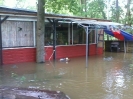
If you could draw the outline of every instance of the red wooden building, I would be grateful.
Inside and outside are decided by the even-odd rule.
[[[17,9],[13,9],[0,7],[0,32],[0,58],[1,56],[0,63],[3,64],[11,64],[25,62],[35,62],[36,60],[36,30],[37,12]],[[106,20],[98,19],[84,18],[80,17],[66,16],[50,14],[45,14],[45,44],[44,48],[45,54],[45,59],[48,60],[52,60],[53,54],[53,27],[50,22],[54,19],[59,20],[56,24],[56,47],[55,45],[56,51],[56,59],[67,57],[76,57],[85,56],[86,54],[86,35],[85,30],[77,23],[70,21],[74,19],[81,20],[89,20],[104,21],[108,21]],[[89,39],[89,44],[88,49],[89,47],[89,55],[93,55],[102,54],[103,52],[103,30],[101,29],[90,28]]]

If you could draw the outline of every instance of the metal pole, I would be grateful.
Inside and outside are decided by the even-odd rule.
[[[95,36],[96,48],[96,54],[98,54],[98,29],[96,25],[95,28]]]
[[[34,20],[33,22],[33,35],[34,47],[36,46],[36,25]]]
[[[53,55],[53,60],[57,59],[56,58],[56,21],[57,20],[53,19],[53,52],[54,50]]]
[[[0,16],[0,65],[3,65],[3,60],[2,57],[3,59],[2,54],[2,37],[1,24],[2,24],[1,15]]]
[[[72,25],[72,39],[71,37],[72,41],[72,46],[73,44],[73,22]]]
[[[124,39],[124,51],[126,54],[126,44]]]
[[[70,23],[68,23],[68,45],[70,45]]]
[[[88,27],[85,28],[86,32],[86,67],[88,67]]]

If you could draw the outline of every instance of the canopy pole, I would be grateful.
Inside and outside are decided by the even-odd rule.
[[[124,39],[124,51],[126,54],[126,43]]]
[[[95,35],[96,48],[96,54],[98,54],[98,29],[96,25],[95,28],[95,33],[96,37]]]
[[[88,67],[88,25],[85,30],[86,30],[86,67]]]
[[[72,46],[73,44],[73,22],[72,25],[72,39],[71,37],[72,41]]]
[[[70,34],[70,23],[68,23],[68,44],[69,46],[71,42],[69,41],[71,40],[70,37],[71,37]]]

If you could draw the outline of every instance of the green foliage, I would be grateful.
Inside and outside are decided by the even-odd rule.
[[[19,76],[15,73],[11,73],[11,77],[16,77]]]
[[[74,15],[78,16],[82,16],[92,18],[96,18],[107,19],[107,0],[46,0],[46,6],[45,4],[46,12],[60,14]],[[119,1],[117,6],[116,4],[116,0],[110,0],[110,7],[108,13],[109,11],[110,20],[114,21],[115,22],[120,22],[120,23],[132,25],[133,20],[133,16],[130,14],[133,13],[133,6],[129,6],[132,4],[127,3],[130,1],[126,0],[128,1],[123,0],[123,5],[119,5],[120,1]],[[130,13],[127,15],[126,15],[129,11]]]
[[[0,0],[0,6],[4,4],[4,0]]]
[[[46,12],[55,13],[62,14],[66,14],[80,16],[85,16],[93,18],[104,18],[105,20],[106,16],[104,11],[105,5],[104,0],[93,0],[90,2],[86,0],[86,3],[84,0],[84,2],[81,0],[46,0],[45,6]]]
[[[20,76],[17,74],[12,72],[11,75],[11,77],[19,81],[19,82],[23,82],[26,81],[26,77],[24,76]]]
[[[88,17],[95,18],[107,19],[106,18],[106,16],[104,11],[105,5],[104,0],[93,0],[92,2],[88,3],[87,7],[88,5],[88,7],[87,11],[88,9],[87,13]]]
[[[129,28],[130,29],[126,29],[125,31],[131,34],[133,34],[133,30]]]
[[[68,14],[66,13],[73,14],[71,13],[76,14],[75,12],[78,12],[79,8],[76,0],[46,0],[45,5],[46,12],[53,13],[64,14]]]
[[[21,82],[25,81],[26,79],[25,75],[24,77],[23,75],[20,79]]]
[[[45,9],[47,13],[64,14],[78,16],[93,18],[96,18],[107,19],[107,0],[44,0],[45,2]],[[109,0],[110,6],[108,13],[109,11],[110,20],[115,21],[132,26],[133,22],[133,15],[132,17],[133,9],[133,5],[132,7],[133,0],[119,0],[117,7],[116,4],[116,0]],[[36,5],[32,6],[30,4],[27,6],[25,6],[25,4],[27,5],[27,0],[15,0],[17,1],[16,6],[16,8],[22,8],[36,10]],[[0,0],[0,5],[4,5],[4,0]],[[119,3],[122,2],[124,3]],[[39,0],[35,0],[37,1]]]

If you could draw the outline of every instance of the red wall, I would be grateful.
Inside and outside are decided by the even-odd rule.
[[[36,60],[35,55],[36,55],[36,51],[35,48],[21,48],[19,49],[4,49],[3,52],[3,64],[11,64],[15,63],[28,62],[34,62]]]
[[[104,48],[100,47],[98,48],[97,49],[97,53],[98,55],[103,54],[103,49]]]
[[[36,49],[34,48],[19,48],[17,49],[4,49],[3,52],[3,64],[11,64],[15,63],[28,62],[35,62],[36,60]],[[86,45],[77,45],[73,46],[57,46],[56,49],[56,57],[57,59],[65,57],[72,57],[85,56],[86,52]],[[89,51],[89,55],[91,55],[102,54],[103,52],[103,48],[97,48],[97,51],[96,48],[96,44],[92,44],[91,46],[90,44]],[[45,53],[46,51],[45,58],[46,60],[53,59],[53,57],[50,58],[51,55],[52,57],[53,51],[53,47],[45,47]]]

